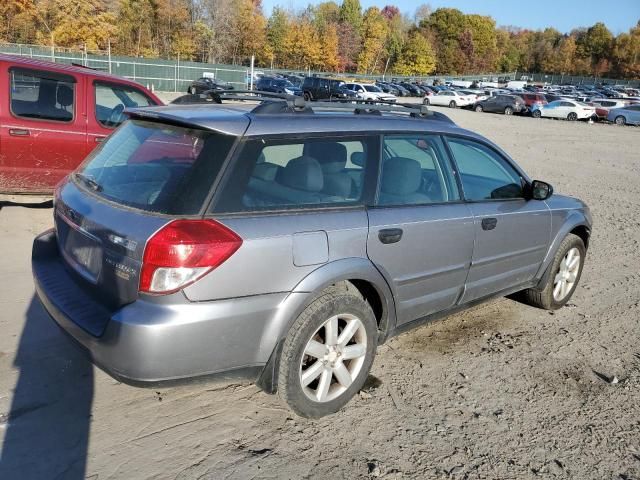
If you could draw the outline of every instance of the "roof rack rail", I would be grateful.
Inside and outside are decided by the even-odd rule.
[[[300,96],[253,90],[220,90],[216,91],[209,91],[199,95],[187,95],[176,99],[175,103],[207,103],[205,102],[221,103],[225,101],[246,101],[261,102],[250,112],[256,114],[297,113],[313,114],[316,110],[350,111],[355,114],[382,115],[382,113],[394,113],[407,114],[415,118],[427,118],[447,121],[453,123],[447,116],[441,113],[431,111],[426,105],[409,103],[378,100],[377,101],[358,99],[333,99],[329,101],[307,101]],[[195,97],[192,102],[187,97]]]

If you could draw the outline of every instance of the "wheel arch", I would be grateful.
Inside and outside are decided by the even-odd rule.
[[[584,213],[579,211],[574,211],[566,218],[561,228],[556,233],[552,240],[546,255],[536,276],[539,280],[539,283],[543,283],[549,273],[549,268],[561,243],[568,234],[574,234],[580,237],[583,241],[587,250],[588,249],[591,232],[591,223]]]
[[[269,359],[257,381],[257,385],[267,392],[273,394],[276,390],[278,365],[283,341],[292,324],[308,305],[318,298],[327,287],[343,281],[349,281],[355,286],[372,308],[376,317],[379,332],[378,339],[379,344],[384,343],[395,326],[396,320],[395,304],[392,292],[385,279],[369,260],[364,258],[347,258],[328,263],[316,269],[299,282],[279,307],[275,316],[270,319],[262,337],[260,348],[271,352]]]

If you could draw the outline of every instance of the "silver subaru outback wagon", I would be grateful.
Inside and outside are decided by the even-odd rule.
[[[55,191],[54,228],[34,240],[32,262],[37,294],[54,321],[87,351],[96,364],[123,382],[146,384],[218,373],[247,374],[268,393],[276,392],[299,416],[320,417],[339,410],[363,386],[380,343],[419,324],[496,297],[514,294],[532,305],[547,309],[561,308],[573,294],[582,272],[592,224],[588,207],[579,200],[553,193],[550,184],[531,180],[504,151],[481,136],[460,128],[443,115],[405,106],[309,103],[267,98],[251,110],[237,105],[178,105],[138,110]]]

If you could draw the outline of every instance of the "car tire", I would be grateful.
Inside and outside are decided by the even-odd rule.
[[[304,92],[303,96],[304,100],[308,102],[312,100],[311,96],[308,92]]]
[[[512,115],[514,111],[512,107],[507,106],[506,108],[505,106],[504,113],[506,115]]]
[[[426,106],[430,105],[430,101],[428,97],[425,97],[423,101],[423,105],[428,105]]]
[[[295,413],[306,418],[319,418],[336,412],[346,404],[364,385],[375,356],[377,345],[377,323],[373,310],[351,282],[342,282],[328,288],[305,309],[294,322],[284,341],[278,367],[278,395]],[[347,360],[341,360],[347,355],[354,357]],[[341,339],[343,334],[350,339],[346,341]]]
[[[476,105],[474,109],[477,112],[483,112],[483,108],[482,105]]]
[[[621,116],[617,116],[614,121],[616,125],[625,125],[626,123],[626,119],[624,116],[620,115]]]
[[[457,106],[456,102],[452,100],[449,104],[449,107],[452,108],[456,108]]]
[[[193,95],[196,95],[197,94],[197,90],[196,87],[192,86],[190,89],[190,93]]]
[[[577,114],[574,112],[570,112],[567,116],[567,120],[570,121],[576,121],[578,118]]]
[[[535,118],[541,118],[541,111],[539,110],[535,110],[533,111],[532,112],[532,117]]]
[[[586,254],[586,249],[583,240],[575,234],[568,234],[559,247],[554,258],[547,277],[542,285],[520,292],[521,300],[532,306],[548,310],[557,310],[566,304],[572,296],[580,280]],[[571,257],[569,262],[574,261],[576,253],[580,255],[575,266],[567,265],[567,258]],[[574,256],[569,257],[572,251]],[[565,283],[559,286],[560,281]]]

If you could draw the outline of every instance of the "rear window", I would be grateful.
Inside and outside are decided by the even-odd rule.
[[[119,204],[161,214],[178,215],[196,214],[200,211],[214,181],[233,143],[235,137],[207,131],[138,120],[131,120],[126,122],[92,153],[74,176],[75,181],[98,195]]]

